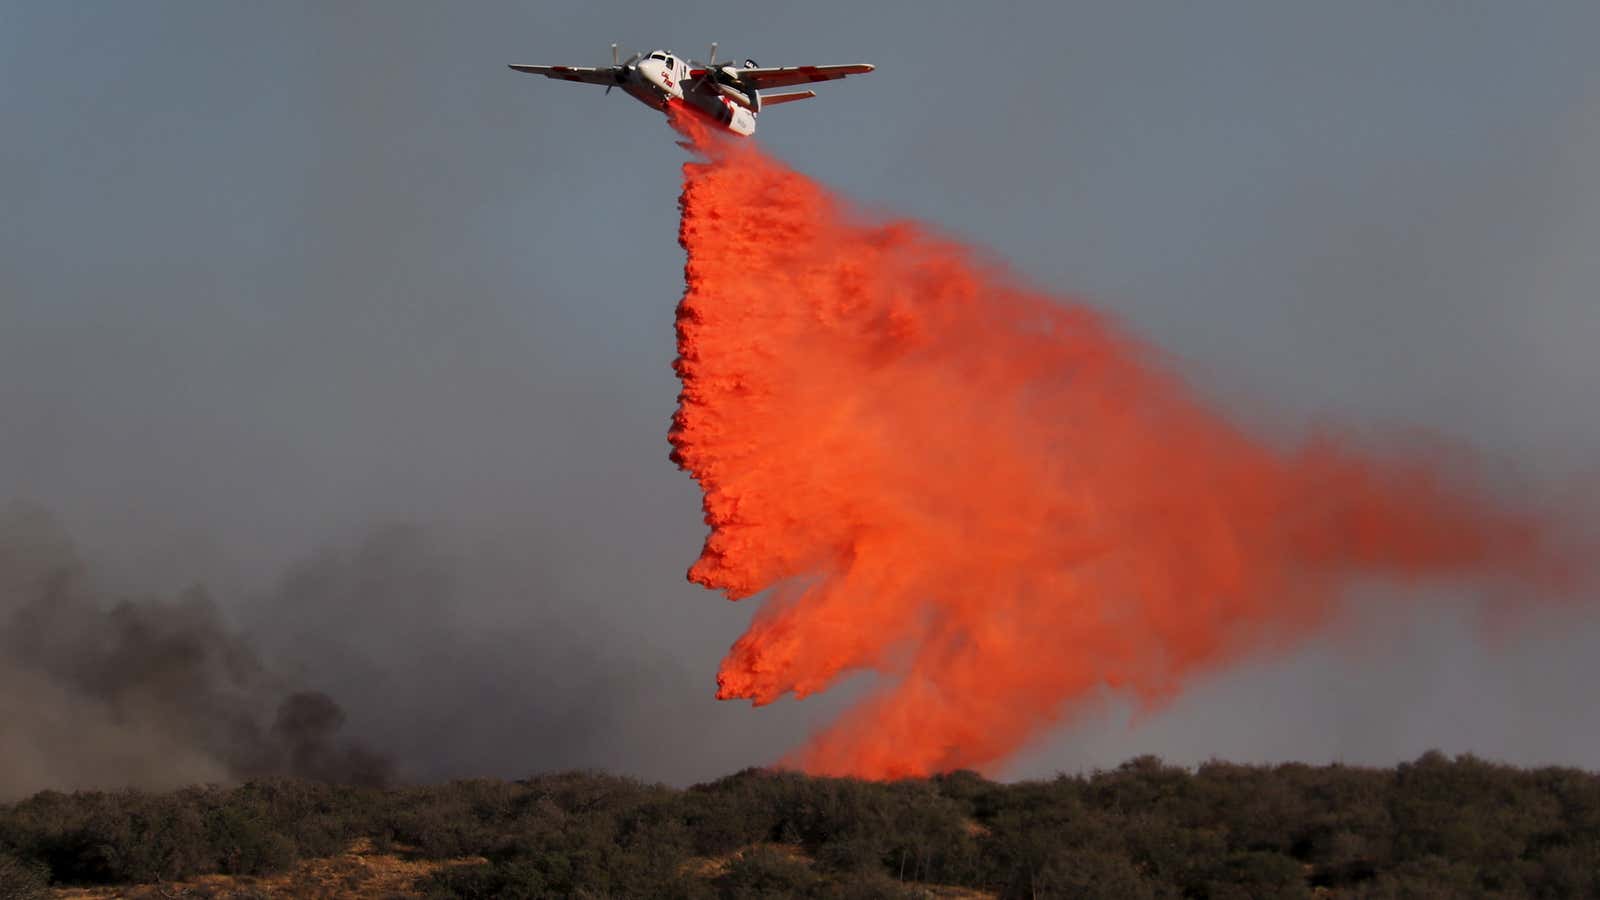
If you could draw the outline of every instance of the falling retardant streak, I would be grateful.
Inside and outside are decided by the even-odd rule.
[[[725,142],[679,119],[697,158],[684,166],[680,240],[687,253],[686,290],[677,313],[680,403],[671,428],[672,458],[701,485],[710,534],[688,578],[737,600],[771,589],[764,606],[720,666],[718,697],[767,704],[788,693],[805,698],[862,669],[880,673],[875,690],[783,762],[810,772],[888,778],[998,765],[1105,687],[1153,704],[1173,696],[1192,676],[1309,635],[1332,618],[1342,588],[1353,578],[1496,578],[1530,592],[1557,592],[1563,582],[1546,525],[1440,470],[1425,453],[1373,454],[1327,434],[1286,449],[1247,436],[1160,366],[1151,351],[1084,306],[1028,290],[963,247],[912,222],[874,220],[748,142]]]

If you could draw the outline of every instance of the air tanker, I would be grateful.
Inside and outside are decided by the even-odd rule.
[[[776,93],[762,93],[770,89],[839,79],[873,71],[874,65],[860,64],[784,67],[762,67],[747,58],[742,66],[716,62],[717,45],[712,43],[707,63],[684,58],[667,49],[635,54],[620,62],[618,45],[613,42],[611,67],[584,67],[511,64],[512,69],[549,78],[605,86],[607,95],[615,86],[646,105],[665,113],[677,106],[693,112],[735,135],[750,136],[755,132],[757,116],[763,109],[817,96],[810,90]]]

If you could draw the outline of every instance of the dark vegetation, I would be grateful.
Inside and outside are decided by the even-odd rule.
[[[482,855],[488,862],[441,869],[420,887],[433,897],[653,896],[710,897],[792,896],[867,897],[927,896],[928,885],[960,886],[1005,897],[1263,897],[1600,896],[1600,775],[1562,768],[1527,770],[1431,753],[1394,769],[1209,763],[1192,772],[1146,757],[1088,776],[1000,785],[968,772],[888,784],[751,770],[684,791],[601,774],[559,774],[517,782],[465,781],[438,786],[383,789],[280,779],[167,793],[44,793],[0,809],[0,898],[36,897],[45,886],[167,882],[203,873],[268,874],[304,858],[336,855],[360,837],[416,857],[443,859]]]

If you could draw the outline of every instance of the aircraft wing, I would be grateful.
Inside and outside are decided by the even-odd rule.
[[[850,75],[863,74],[873,71],[875,67],[869,64],[851,64],[845,65],[749,68],[738,69],[738,79],[757,90],[815,82],[840,79]]]
[[[615,70],[608,68],[509,64],[510,68],[524,73],[543,75],[549,78],[593,84],[608,85],[616,84]]]

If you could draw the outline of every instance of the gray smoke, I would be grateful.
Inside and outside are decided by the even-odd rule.
[[[630,697],[645,697],[655,679],[649,666],[607,658],[600,637],[580,635],[558,618],[540,613],[559,589],[531,574],[521,580],[481,562],[472,565],[444,550],[445,541],[416,526],[377,527],[350,546],[326,549],[290,567],[270,592],[251,601],[241,615],[265,654],[301,684],[337,695],[349,710],[352,728],[396,756],[408,778],[429,779],[466,774],[524,774],[541,769],[592,766],[603,758]],[[518,619],[514,629],[485,627],[473,611],[515,609]]]
[[[171,597],[125,596],[102,585],[49,514],[35,507],[12,505],[0,512],[0,717],[0,799],[48,788],[123,787],[165,788],[193,782],[222,782],[262,775],[286,774],[332,781],[380,784],[388,780],[391,765],[383,756],[339,735],[345,714],[326,694],[298,690],[264,666],[251,643],[228,627],[206,589],[196,586]]]
[[[555,586],[454,557],[425,529],[414,526],[379,526],[346,545],[330,546],[291,565],[269,585],[218,601],[201,585],[163,596],[121,591],[109,572],[84,560],[54,516],[40,507],[16,503],[0,509],[0,793],[2,800],[45,789],[138,787],[156,789],[282,774],[343,783],[373,784],[483,774],[514,776],[547,769],[628,765],[619,740],[658,715],[682,715],[653,695],[682,672],[609,655],[600,636],[579,634],[558,616],[537,613]],[[469,612],[519,609],[517,628],[490,628]]]

